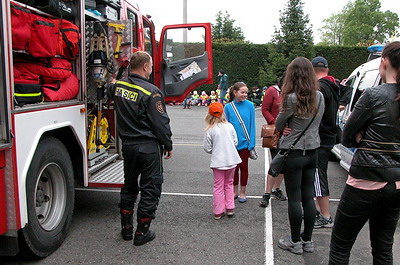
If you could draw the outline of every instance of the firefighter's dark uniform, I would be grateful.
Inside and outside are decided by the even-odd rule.
[[[171,131],[169,123],[170,120],[167,114],[163,96],[159,89],[144,78],[135,74],[130,74],[128,78],[116,82],[108,91],[110,97],[114,99],[117,116],[117,127],[118,133],[122,141],[122,151],[124,159],[124,175],[125,181],[124,186],[121,190],[120,208],[126,210],[132,211],[140,189],[141,196],[137,212],[138,221],[142,219],[154,219],[160,196],[163,180],[163,169],[162,160],[163,150],[172,151]],[[138,178],[140,174],[140,185],[138,185]]]

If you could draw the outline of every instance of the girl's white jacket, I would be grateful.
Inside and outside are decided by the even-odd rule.
[[[219,123],[215,125],[211,128],[206,131],[204,136],[203,145],[205,151],[211,154],[211,161],[210,168],[225,169],[231,168],[242,162],[237,150],[236,146],[238,142],[236,133],[234,128],[231,123],[225,122],[227,123]]]

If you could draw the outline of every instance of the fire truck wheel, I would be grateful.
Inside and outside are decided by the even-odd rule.
[[[28,223],[22,230],[21,243],[21,252],[25,256],[42,258],[48,256],[60,246],[66,237],[71,223],[74,205],[74,185],[73,166],[68,151],[62,142],[52,137],[48,137],[40,141],[28,171],[26,182]]]

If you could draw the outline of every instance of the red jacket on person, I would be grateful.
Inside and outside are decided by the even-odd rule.
[[[262,108],[262,113],[268,124],[274,124],[280,110],[281,98],[278,91],[279,87],[278,89],[276,86],[270,86],[266,91],[263,100],[261,110]]]

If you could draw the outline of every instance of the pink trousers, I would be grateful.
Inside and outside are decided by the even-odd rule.
[[[220,214],[225,212],[225,210],[231,210],[235,209],[234,198],[233,179],[235,170],[235,168],[227,170],[213,169],[214,177],[213,201],[213,210],[214,214]]]

